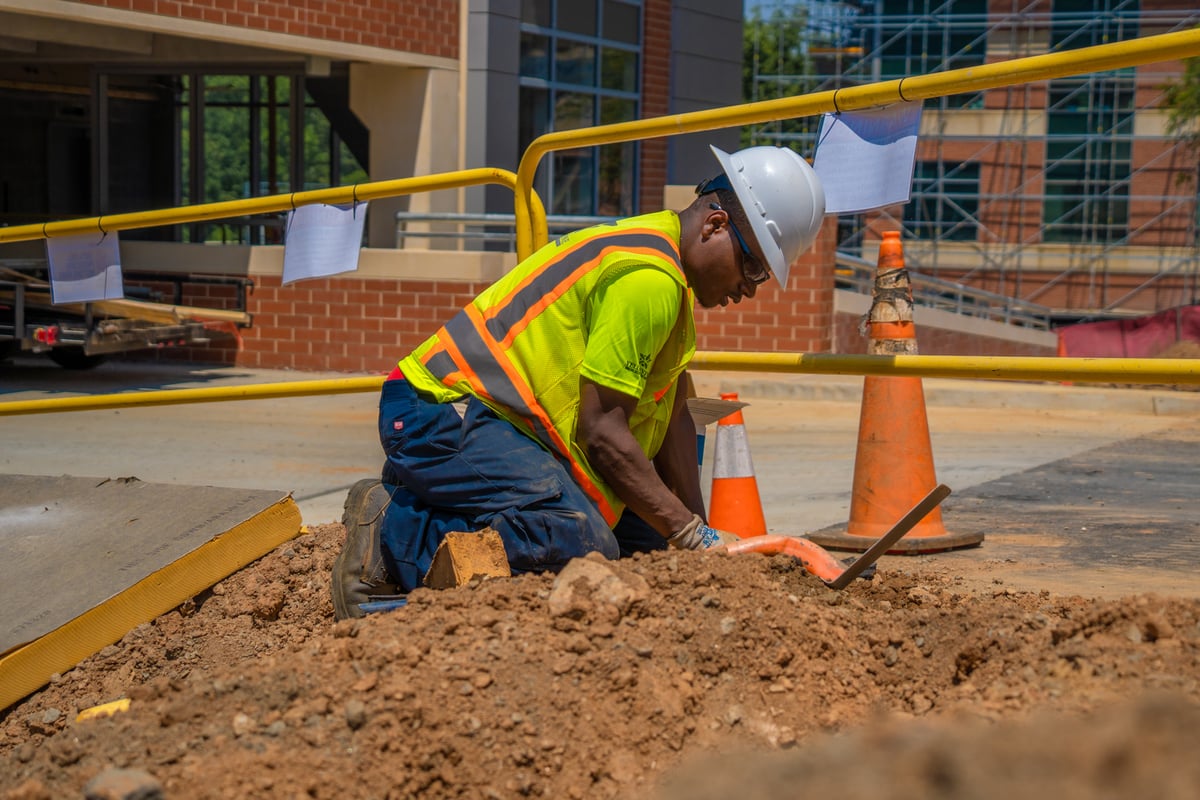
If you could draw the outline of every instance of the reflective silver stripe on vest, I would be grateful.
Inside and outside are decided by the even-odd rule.
[[[567,252],[550,261],[522,288],[486,324],[489,332],[496,341],[503,341],[513,326],[519,323],[532,308],[572,275],[580,267],[599,258],[605,249],[616,249],[633,248],[657,251],[662,257],[678,266],[681,261],[668,236],[643,233],[612,232],[589,238],[576,249]]]
[[[528,422],[535,437],[549,449],[564,458],[569,455],[560,452],[546,426],[526,402],[517,388],[484,342],[467,314],[461,310],[445,326],[445,330],[461,353],[469,360],[470,368],[474,373],[487,396],[497,403],[510,409]],[[448,353],[444,351],[429,359],[426,366],[438,379],[444,381],[447,376],[461,370]]]
[[[458,369],[451,356],[445,351],[441,351],[430,357],[426,365],[427,369],[439,380],[444,382],[447,376],[457,371]]]

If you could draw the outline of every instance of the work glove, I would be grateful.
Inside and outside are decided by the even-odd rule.
[[[703,550],[728,544],[738,541],[738,537],[731,533],[713,528],[704,523],[699,515],[694,515],[692,521],[668,538],[669,545],[680,549]]]

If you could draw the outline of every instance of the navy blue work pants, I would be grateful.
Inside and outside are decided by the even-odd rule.
[[[454,406],[425,400],[403,378],[385,381],[380,400],[379,431],[386,458],[382,477],[392,499],[385,513],[381,539],[388,570],[404,592],[419,587],[440,542],[448,532],[480,530],[488,525],[500,533],[513,573],[561,569],[570,559],[595,551],[609,558],[666,547],[666,540],[633,513],[625,512],[615,529],[610,529],[601,513],[555,457],[475,398],[470,398],[462,417]]]

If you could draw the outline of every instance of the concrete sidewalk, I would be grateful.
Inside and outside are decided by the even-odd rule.
[[[339,520],[347,490],[357,479],[378,475],[382,457],[376,431],[377,396],[373,393],[148,407],[0,418],[0,473],[118,477],[134,476],[148,481],[241,488],[276,489],[292,492],[307,525]],[[339,373],[324,374],[202,366],[108,362],[88,372],[70,372],[36,359],[0,366],[0,402],[91,394],[228,386],[348,377]]]

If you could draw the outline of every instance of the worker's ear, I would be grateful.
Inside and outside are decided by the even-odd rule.
[[[702,228],[704,238],[707,238],[728,225],[729,217],[727,212],[719,206],[714,203],[710,203],[703,210],[705,214],[704,221]]]

